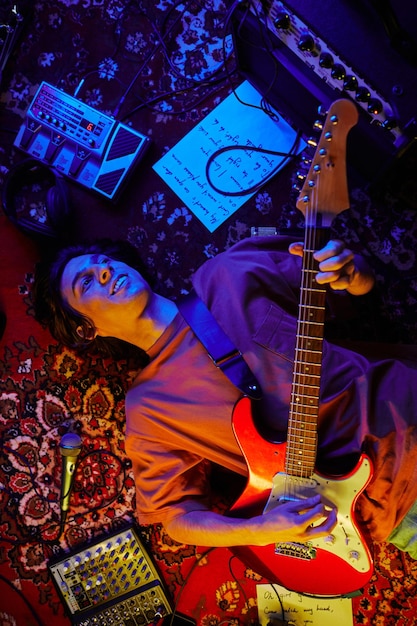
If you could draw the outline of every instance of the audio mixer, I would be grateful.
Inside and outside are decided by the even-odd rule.
[[[91,107],[74,97],[43,81],[37,91],[27,111],[14,143],[16,147],[47,165],[52,167],[67,178],[113,201],[117,200],[127,180],[149,145],[149,138],[134,129]]]
[[[81,550],[67,554],[64,558],[48,565],[50,573],[72,624],[78,626],[145,626],[151,623],[156,624],[173,613],[167,593],[150,556],[140,539],[136,529],[132,526],[89,545]]]

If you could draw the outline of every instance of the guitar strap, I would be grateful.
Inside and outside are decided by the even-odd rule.
[[[263,396],[260,385],[248,366],[240,352],[220,327],[202,300],[193,291],[179,299],[176,303],[182,315],[206,349],[213,362],[231,381],[237,387],[246,395],[253,399],[259,399]]]

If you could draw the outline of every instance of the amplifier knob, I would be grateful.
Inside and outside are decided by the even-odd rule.
[[[356,100],[359,102],[368,102],[370,99],[371,95],[367,87],[359,87],[356,93]]]
[[[286,30],[288,30],[290,26],[290,19],[289,15],[286,11],[282,10],[277,13],[276,19],[275,17],[274,22],[274,24],[277,29]]]
[[[319,61],[319,66],[326,69],[330,69],[332,67],[333,63],[333,58],[331,54],[327,52],[323,52],[320,56]]]
[[[315,47],[315,43],[313,37],[309,34],[305,34],[301,35],[301,36],[298,43],[298,48],[302,51],[311,52],[313,51]]]
[[[337,64],[334,64],[332,68],[331,73],[332,78],[334,78],[338,80],[342,80],[346,77],[346,72],[344,66],[340,64],[336,63]]]
[[[368,112],[377,115],[382,112],[383,106],[382,108],[382,103],[376,98],[371,98],[368,103],[367,108]]]
[[[356,91],[358,87],[358,81],[356,77],[352,75],[347,75],[344,81],[344,89],[348,91]]]
[[[392,117],[387,117],[387,119],[382,122],[382,127],[388,130],[391,130],[397,127],[398,125],[398,123],[396,119]]]

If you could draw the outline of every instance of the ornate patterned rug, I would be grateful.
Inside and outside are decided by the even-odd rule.
[[[72,93],[82,79],[86,80],[79,97],[107,112],[114,111],[122,94],[134,80],[119,115],[152,139],[152,147],[116,207],[76,186],[70,188],[74,230],[79,238],[108,236],[127,239],[141,250],[144,259],[156,275],[159,292],[174,298],[188,288],[191,273],[204,261],[249,234],[251,226],[275,226],[280,229],[302,227],[302,217],[295,211],[293,185],[298,164],[292,163],[246,202],[240,210],[211,234],[153,171],[152,165],[230,92],[229,74],[238,81],[231,57],[228,72],[224,73],[223,36],[228,10],[221,0],[208,3],[159,1],[125,2],[114,0],[41,0],[33,5],[18,45],[7,66],[2,80],[0,178],[23,157],[13,146],[13,140],[39,83],[44,79]],[[31,288],[34,268],[43,244],[18,231],[2,213],[0,217],[0,307],[8,316],[0,351],[0,625],[69,625],[47,567],[49,560],[134,521],[134,482],[124,450],[124,394],[135,372],[134,364],[78,355],[58,345],[33,319]],[[398,168],[394,167],[377,194],[362,186],[351,186],[351,208],[338,217],[333,230],[354,248],[363,250],[377,273],[378,292],[355,319],[335,325],[338,336],[412,343],[417,341],[415,310],[417,299],[415,157],[412,150]],[[173,543],[158,526],[139,529],[162,575],[177,610],[205,626],[257,623],[256,584],[264,581],[226,550],[212,550]],[[374,545],[375,574],[361,596],[353,599],[353,624],[407,625],[417,620],[417,567],[414,561],[388,544]],[[59,441],[70,426],[82,436],[83,445],[78,461],[65,532],[59,538],[61,466]],[[24,209],[42,217],[43,201],[33,200]]]

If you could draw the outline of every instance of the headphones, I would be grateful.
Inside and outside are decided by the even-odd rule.
[[[2,190],[2,201],[3,209],[8,218],[21,230],[31,236],[54,238],[64,237],[68,236],[70,210],[69,193],[63,178],[57,171],[43,164],[35,159],[27,158],[9,170],[5,178]],[[30,196],[46,211],[33,215],[29,211]],[[20,210],[17,201],[20,195],[25,211]]]

